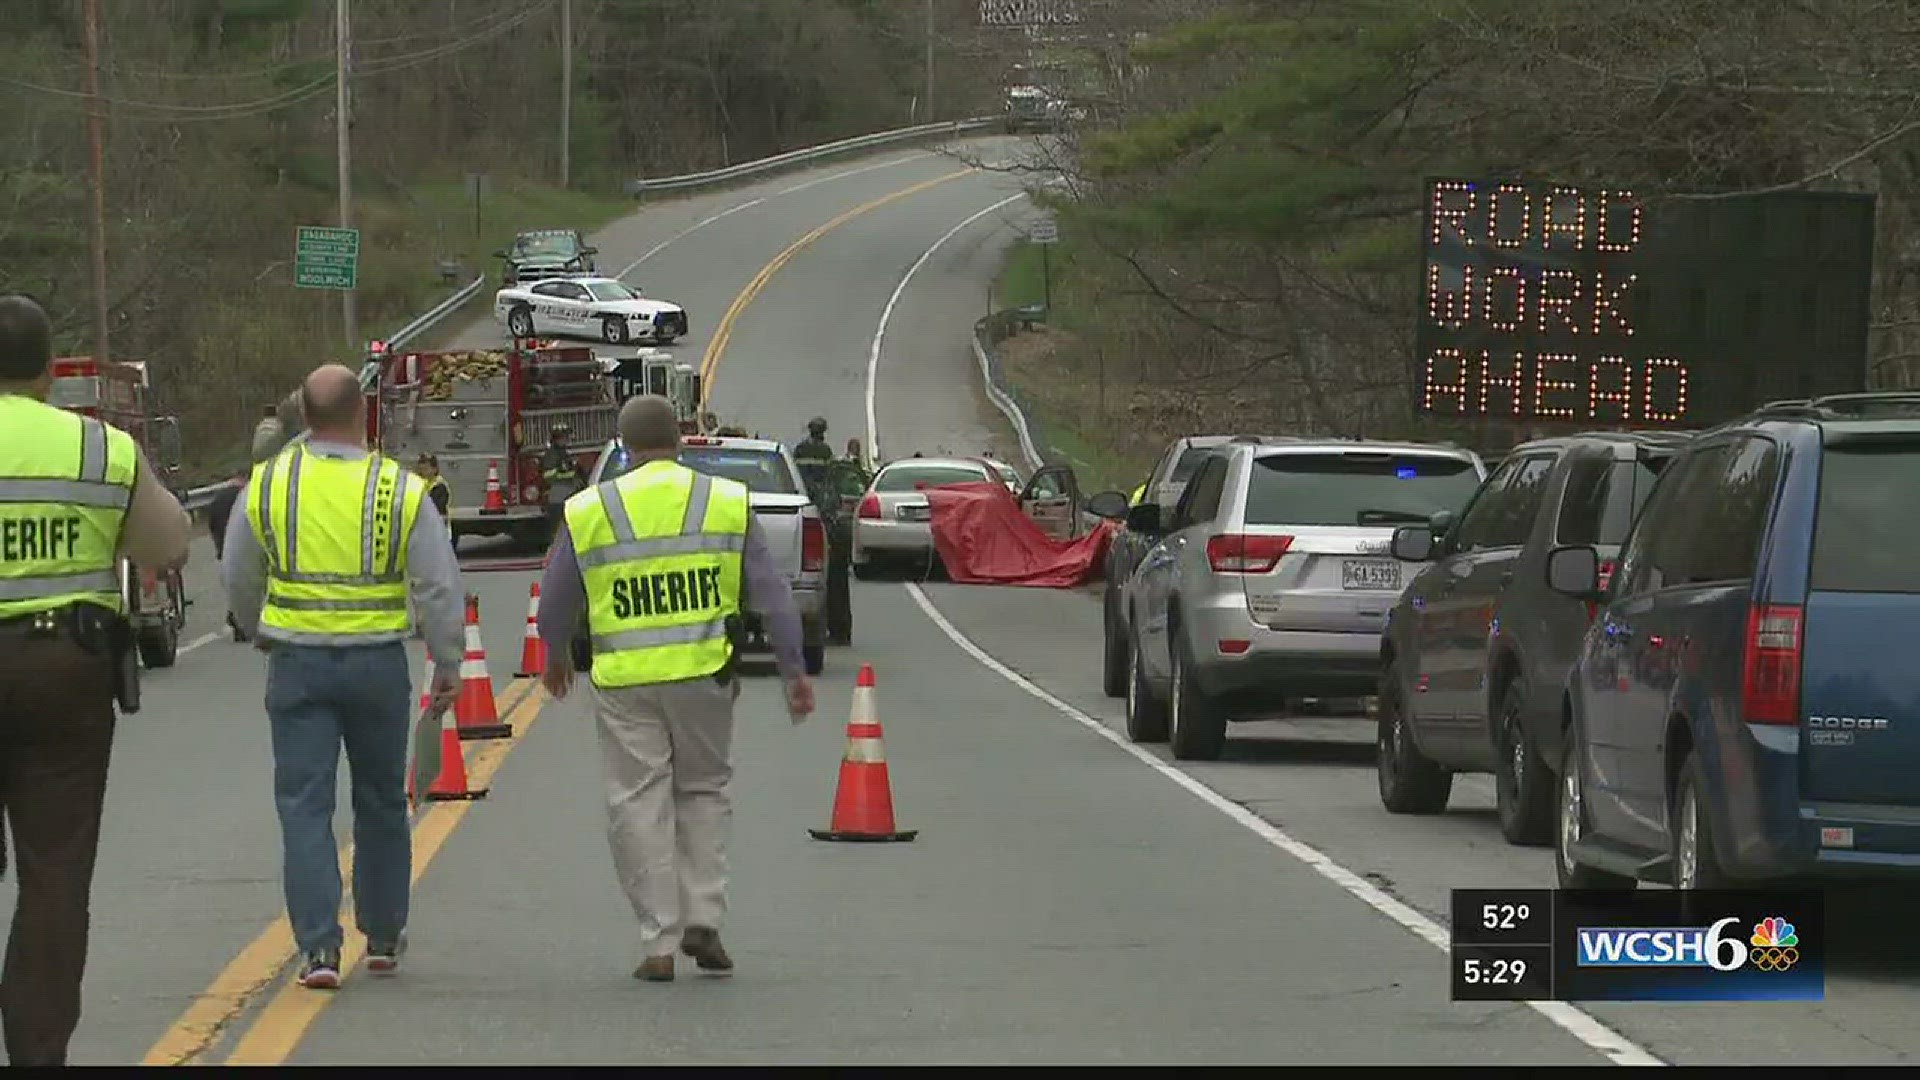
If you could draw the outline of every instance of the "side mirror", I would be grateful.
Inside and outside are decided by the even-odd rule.
[[[1419,563],[1427,561],[1433,556],[1435,544],[1434,532],[1430,527],[1414,525],[1397,527],[1392,536],[1390,549],[1393,557],[1404,562]]]
[[[1125,518],[1129,509],[1126,496],[1118,491],[1104,491],[1095,494],[1088,498],[1085,507],[1088,512],[1105,519],[1114,520]]]
[[[1444,537],[1450,532],[1456,521],[1456,513],[1451,510],[1439,510],[1430,515],[1429,526],[1433,537],[1436,541]]]
[[[501,259],[505,259],[509,257],[508,252],[504,249],[494,250],[492,254],[493,257]]]
[[[1161,507],[1155,502],[1144,502],[1128,508],[1125,515],[1126,526],[1131,531],[1149,534],[1161,532]]]
[[[582,250],[582,254],[590,256],[598,254],[599,249],[596,247],[584,247]]]
[[[1591,601],[1600,599],[1600,558],[1595,548],[1584,545],[1569,545],[1555,548],[1549,552],[1546,564],[1547,583],[1553,591],[1574,599]]]

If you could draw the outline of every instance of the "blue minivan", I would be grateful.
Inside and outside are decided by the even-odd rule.
[[[1545,569],[1552,589],[1600,604],[1566,684],[1556,821],[1558,880],[1567,888],[1629,888],[1642,879],[1698,889],[1772,880],[1920,872],[1920,394],[1868,393],[1775,404],[1698,436],[1664,469],[1603,588],[1598,551],[1567,545],[1551,551]]]

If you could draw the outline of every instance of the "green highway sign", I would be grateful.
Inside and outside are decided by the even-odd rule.
[[[302,226],[297,229],[295,268],[295,283],[296,287],[341,290],[353,290],[357,283],[357,259],[359,247],[359,233],[357,229],[328,227]]]

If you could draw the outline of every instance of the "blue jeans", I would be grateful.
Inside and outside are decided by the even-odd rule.
[[[406,926],[410,892],[411,841],[405,792],[411,686],[406,654],[401,643],[354,647],[274,645],[270,656],[266,697],[275,762],[275,800],[283,836],[283,880],[286,904],[294,936],[303,953],[341,948],[343,937],[338,918],[342,890],[332,824],[339,756],[343,742],[349,765],[354,822],[353,884],[357,926],[374,944],[393,942]]]

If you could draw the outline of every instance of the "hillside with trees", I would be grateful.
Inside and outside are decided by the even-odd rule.
[[[1065,169],[1071,185],[1053,197],[1063,240],[1053,259],[1054,327],[1013,342],[1016,363],[1046,413],[1092,413],[1093,387],[1104,386],[1105,414],[1072,434],[1134,473],[1172,436],[1203,429],[1432,436],[1437,429],[1411,419],[1422,180],[1453,174],[1628,185],[1650,196],[1814,190],[1878,194],[1870,375],[1875,385],[1910,386],[1920,374],[1920,282],[1914,275],[1920,188],[1920,6],[1896,0],[1623,0],[1584,5],[1502,0],[1243,0],[1130,44],[1129,65],[1139,74],[1123,115],[1081,127],[1055,145],[1049,164]],[[1033,298],[1031,266],[1015,265],[1018,299]]]

